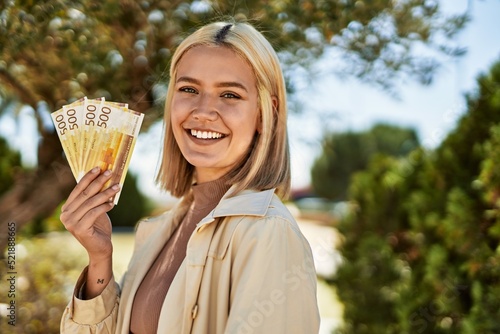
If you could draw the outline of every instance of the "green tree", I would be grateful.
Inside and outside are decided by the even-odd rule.
[[[315,161],[312,167],[311,174],[312,185],[315,192],[320,196],[334,200],[345,200],[352,175],[357,172],[367,168],[370,160],[375,154],[384,154],[394,156],[404,156],[419,145],[419,141],[416,133],[414,129],[406,128],[384,124],[379,124],[366,131],[362,132],[351,132],[333,133],[325,138],[322,145],[323,149],[321,154]]]
[[[498,252],[500,241],[500,178],[498,173],[500,134],[500,62],[494,64],[488,73],[479,77],[477,92],[467,95],[467,112],[459,121],[456,127],[436,150],[426,152],[419,148],[403,158],[378,157],[371,162],[369,168],[354,177],[350,189],[350,197],[359,209],[339,225],[346,239],[341,251],[345,259],[334,281],[339,295],[345,306],[346,333],[494,333],[500,332],[500,301],[497,296],[500,291],[500,256]]]
[[[144,195],[139,190],[137,186],[137,178],[133,173],[128,173],[124,182],[123,190],[120,196],[120,205],[115,206],[109,213],[110,218],[113,223],[113,226],[128,227],[134,227],[138,221],[146,215],[150,213],[151,210],[150,205]]]
[[[119,0],[100,1],[88,0],[61,1],[57,0],[39,1],[16,0],[1,2],[0,10],[0,96],[34,109],[40,136],[38,166],[32,173],[15,184],[9,196],[0,198],[1,229],[9,220],[15,220],[20,228],[32,219],[49,215],[68,194],[75,184],[61,150],[56,133],[46,124],[47,110],[53,111],[65,104],[85,95],[128,103],[132,109],[145,113],[144,131],[151,124],[161,118],[161,103],[165,90],[165,72],[172,52],[182,37],[203,23],[228,14],[255,22],[280,52],[285,67],[305,64],[321,54],[325,48],[336,48],[349,59],[345,62],[354,66],[344,69],[349,73],[389,89],[398,77],[410,77],[424,83],[429,82],[438,66],[437,55],[459,56],[464,51],[453,44],[454,34],[461,29],[468,19],[465,15],[443,17],[438,3],[424,0],[400,1],[385,0],[369,1],[309,0],[303,1],[272,1],[264,2],[255,0],[215,1],[141,1]],[[426,45],[431,52],[429,56],[415,55],[414,44]],[[5,240],[0,238],[0,250],[5,246]]]

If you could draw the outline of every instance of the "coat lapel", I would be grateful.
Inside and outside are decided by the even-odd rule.
[[[190,204],[186,201],[181,201],[176,207],[166,214],[150,219],[150,221],[145,221],[140,224],[136,232],[136,243],[134,253],[122,283],[121,300],[124,304],[120,305],[120,312],[118,318],[118,327],[122,326],[122,329],[117,331],[117,333],[129,334],[130,318],[135,295],[145,276],[168,240],[173,233],[185,214]]]
[[[267,212],[268,206],[274,194],[274,189],[260,192],[250,191],[244,191],[233,197],[230,189],[213,211],[198,223],[197,227],[188,241],[186,258],[180,270],[185,266],[185,291],[174,291],[170,289],[167,295],[161,311],[158,329],[167,328],[181,319],[171,319],[176,312],[171,311],[179,306],[178,294],[184,294],[182,323],[182,333],[190,333],[193,319],[193,310],[198,308],[197,304],[203,275],[211,275],[204,272],[209,250],[220,218],[231,216],[244,215],[263,216]],[[136,232],[136,241],[141,244],[137,246],[122,284],[122,293],[120,309],[118,320],[118,333],[129,334],[130,317],[135,294],[147,272],[162,249],[187,211],[192,199],[188,197],[182,201],[165,216],[156,218],[152,221],[143,223]],[[140,237],[145,234],[145,238]]]
[[[223,217],[230,216],[245,215],[264,216],[272,199],[274,193],[274,189],[261,192],[249,191],[245,191],[234,197],[227,197],[231,192],[230,189],[214,210],[197,224],[197,227],[189,239],[187,246],[186,258],[179,270],[185,270],[184,277],[184,291],[177,291],[170,289],[161,310],[158,331],[163,329],[174,330],[184,334],[191,333],[193,322],[197,312],[204,312],[203,308],[209,307],[206,305],[198,305],[198,299],[204,275],[210,275],[210,272],[205,273],[205,270],[208,254],[214,240],[214,236],[217,230],[219,224],[223,224]],[[179,298],[172,295],[184,294],[184,301],[180,304],[184,306],[182,313],[182,318],[171,318],[176,312],[171,311],[179,306],[174,303],[179,303]]]

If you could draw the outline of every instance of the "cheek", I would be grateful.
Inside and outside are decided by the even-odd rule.
[[[176,110],[173,104],[172,105],[172,106],[170,114],[170,123],[175,140],[179,143],[179,141],[183,132],[183,130],[182,126],[183,120],[182,114],[177,111]]]
[[[180,126],[185,120],[187,116],[186,109],[182,102],[177,99],[174,98],[171,105],[170,112],[170,119],[172,124],[174,128]]]
[[[247,119],[245,123],[239,124],[241,125],[237,127],[240,138],[240,147],[244,148],[246,150],[252,143],[254,139],[255,135],[257,131],[257,121],[254,119]]]

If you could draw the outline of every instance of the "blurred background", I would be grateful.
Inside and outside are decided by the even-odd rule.
[[[161,145],[163,99],[168,88],[166,72],[170,57],[180,40],[202,24],[229,15],[252,21],[278,50],[287,81],[289,110],[289,133],[292,152],[293,194],[287,203],[312,247],[318,274],[318,297],[322,319],[321,333],[500,333],[500,122],[500,0],[439,0],[167,1],[158,0],[52,1],[5,1],[0,4],[0,245],[2,260],[0,264],[0,333],[59,333],[58,324],[79,273],[87,261],[86,254],[59,222],[60,207],[75,184],[50,117],[51,112],[83,96],[128,103],[130,108],[146,114],[119,203],[110,213],[114,227],[114,268],[117,279],[124,273],[133,248],[133,227],[140,218],[167,210],[177,200],[155,188],[154,181]],[[8,234],[11,221],[16,225],[16,326],[9,325],[9,297]]]

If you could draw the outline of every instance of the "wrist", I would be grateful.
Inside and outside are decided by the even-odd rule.
[[[91,299],[101,294],[106,287],[112,279],[113,275],[112,270],[112,261],[111,257],[106,256],[102,257],[90,257],[89,263],[86,283],[85,290],[85,299]]]
[[[112,252],[108,253],[110,254],[101,254],[103,253],[97,254],[88,253],[89,261],[89,265],[92,266],[104,266],[111,265],[112,263]]]

